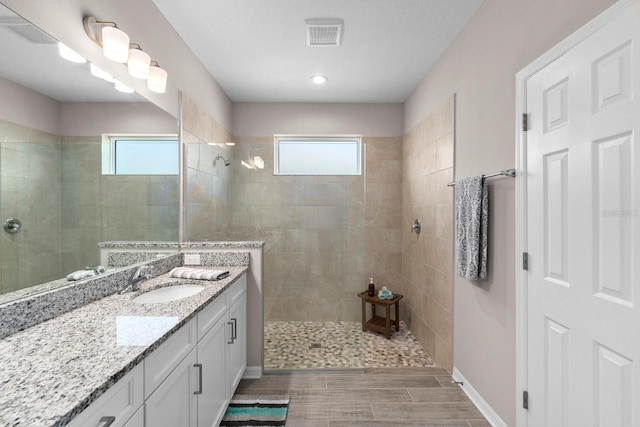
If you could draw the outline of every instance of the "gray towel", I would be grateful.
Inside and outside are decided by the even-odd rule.
[[[483,176],[463,178],[455,183],[455,203],[456,207],[455,220],[457,249],[456,256],[456,270],[459,275],[473,281],[487,278],[487,240],[488,218],[488,191]]]

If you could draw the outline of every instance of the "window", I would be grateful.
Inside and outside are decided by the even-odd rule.
[[[102,175],[179,175],[179,143],[176,135],[104,135],[102,149]]]
[[[306,136],[276,135],[274,139],[274,174],[279,175],[362,175],[362,155],[361,136],[357,135],[321,137]]]

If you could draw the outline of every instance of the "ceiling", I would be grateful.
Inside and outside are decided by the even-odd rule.
[[[145,98],[135,93],[127,94],[116,91],[114,85],[90,75],[88,63],[80,64],[70,62],[60,57],[58,53],[57,41],[4,6],[0,3],[0,57],[12,59],[0,61],[0,76],[60,102],[145,102]]]
[[[158,7],[234,102],[327,102],[350,103],[403,103],[442,53],[465,25],[483,0],[179,0],[153,0]],[[305,19],[338,18],[344,21],[341,45],[336,47],[307,47],[306,42]],[[324,86],[312,85],[310,77],[316,74],[326,75],[329,80]]]

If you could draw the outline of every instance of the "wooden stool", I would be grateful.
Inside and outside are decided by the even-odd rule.
[[[399,315],[399,302],[404,296],[400,294],[394,294],[393,298],[388,300],[382,300],[375,296],[368,296],[368,291],[364,291],[356,295],[362,299],[362,327],[364,332],[368,329],[382,333],[384,333],[387,339],[391,339],[391,325],[394,325],[396,332],[399,331],[400,324]],[[385,309],[386,317],[377,316],[375,312],[375,305],[384,305]],[[367,322],[366,317],[366,303],[372,303],[372,317]],[[395,319],[392,321],[390,314],[391,305],[395,305]]]

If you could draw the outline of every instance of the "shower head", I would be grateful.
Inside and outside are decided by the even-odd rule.
[[[230,161],[226,160],[222,155],[218,154],[214,160],[214,166],[216,162],[216,161],[222,159],[224,163],[224,166],[229,166],[231,164]]]

